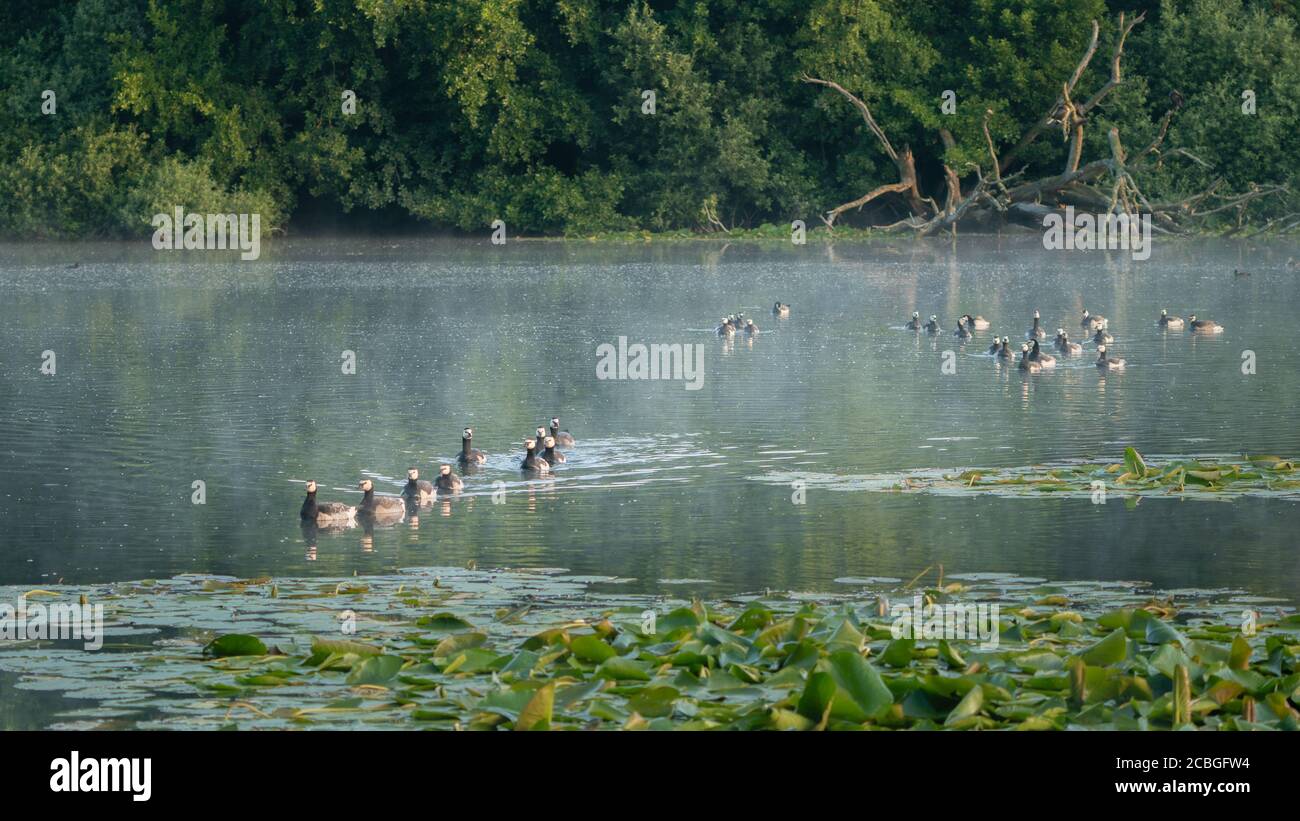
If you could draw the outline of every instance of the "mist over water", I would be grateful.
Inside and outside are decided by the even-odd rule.
[[[1071,459],[1117,458],[1128,444],[1149,455],[1272,453],[1300,457],[1300,344],[1295,325],[1300,296],[1287,244],[1161,243],[1144,263],[1116,253],[1049,252],[1033,237],[924,244],[720,244],[591,245],[586,243],[387,240],[267,243],[256,265],[210,255],[192,261],[126,246],[0,247],[0,492],[1,584],[102,582],[200,572],[236,575],[341,576],[433,565],[552,567],[627,580],[625,590],[719,594],[758,589],[834,589],[838,578],[911,577],[934,562],[951,572],[1009,572],[1055,579],[1146,580],[1164,588],[1231,587],[1294,599],[1300,592],[1300,562],[1293,548],[1300,510],[1286,499],[1121,501],[896,495],[808,488],[805,505],[794,504],[787,474],[856,476],[931,468],[1008,467]],[[297,516],[306,479],[320,482],[320,500],[358,501],[357,481],[371,476],[379,492],[397,494],[410,466],[429,479],[458,452],[465,425],[490,459],[459,496],[396,526],[303,534]],[[1050,335],[1062,326],[1081,343],[1083,308],[1106,316],[1126,372],[1100,375],[1094,347],[1042,374],[1024,375],[983,356],[995,332],[1021,342],[1037,308]],[[706,345],[702,389],[688,392],[680,381],[597,380],[597,347],[629,342]],[[578,439],[553,477],[531,481],[518,471],[523,439],[554,416]],[[1212,337],[1157,329],[1159,310],[1216,319],[1228,330]],[[720,316],[743,310],[763,329],[757,339],[724,342],[712,334]],[[912,310],[938,315],[945,331],[936,337],[900,330]],[[993,323],[964,345],[951,332],[967,311]],[[44,350],[57,352],[57,375],[39,373]],[[206,482],[206,505],[190,504],[194,480]],[[341,373],[343,351],[356,352],[357,374]],[[945,350],[956,353],[956,374],[940,374]],[[1240,372],[1246,349],[1257,355],[1257,374]],[[793,306],[788,320],[769,313],[777,299]],[[492,503],[496,481],[505,482],[504,504]]]

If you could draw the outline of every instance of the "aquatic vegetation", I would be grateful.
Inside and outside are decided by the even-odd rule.
[[[1300,476],[1293,461],[1270,455],[1252,455],[1233,460],[1215,457],[1171,457],[1159,462],[1149,461],[1132,447],[1126,449],[1122,462],[1111,461],[1093,462],[1075,461],[1044,465],[1003,468],[971,468],[958,471],[926,470],[866,476],[771,474],[760,478],[784,485],[796,478],[825,489],[912,493],[967,494],[974,493],[1015,496],[1056,495],[1095,497],[1099,492],[1127,497],[1158,496],[1179,498],[1224,499],[1243,495],[1300,498]]]
[[[61,691],[71,704],[52,724],[62,727],[218,728],[641,729],[1179,729],[1296,729],[1300,724],[1300,618],[1288,606],[1227,591],[1154,591],[1129,583],[1061,583],[993,574],[951,576],[921,589],[895,580],[843,579],[851,593],[744,595],[710,603],[652,596],[591,592],[591,583],[617,591],[619,579],[568,577],[556,571],[442,569],[360,579],[219,579],[195,576],[94,588],[59,588],[48,592],[102,602],[109,615],[105,652],[93,653],[36,643],[0,645],[0,670],[17,676],[16,690]],[[896,637],[894,603],[981,605],[994,616],[995,643],[940,636],[927,624],[919,635]]]

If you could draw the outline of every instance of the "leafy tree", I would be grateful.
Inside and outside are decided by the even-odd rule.
[[[804,73],[836,81],[866,101],[893,142],[913,150],[922,193],[940,198],[945,164],[970,183],[976,167],[989,168],[983,118],[1000,150],[1006,150],[1051,108],[1099,20],[1102,42],[1077,94],[1090,95],[1106,81],[1118,12],[1148,14],[1126,44],[1124,83],[1089,114],[1084,154],[1107,157],[1106,132],[1115,125],[1132,147],[1152,140],[1176,88],[1185,102],[1173,121],[1159,164],[1140,176],[1149,198],[1182,198],[1218,183],[1222,191],[1243,191],[1252,183],[1297,183],[1299,79],[1298,0],[1078,0],[954,0],[941,4],[886,0],[634,0],[619,4],[590,0],[68,0],[3,4],[0,16],[0,233],[13,237],[142,235],[152,213],[174,203],[198,210],[258,209],[267,227],[293,227],[309,213],[335,211],[344,224],[394,220],[471,232],[503,218],[515,233],[687,228],[713,231],[807,217],[896,178],[896,170],[842,96],[798,81]],[[1047,133],[1016,158],[1028,177],[1060,171],[1067,148]],[[1257,199],[1221,218],[1265,220],[1300,209],[1295,194]],[[1242,115],[1240,95],[1248,87],[1256,93],[1258,113]],[[41,93],[57,92],[57,115],[40,113]],[[939,110],[946,89],[957,95],[954,114]],[[655,92],[655,113],[642,113],[644,91]],[[343,93],[355,93],[356,113],[342,111]]]

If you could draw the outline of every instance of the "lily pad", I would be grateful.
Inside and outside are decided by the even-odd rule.
[[[207,655],[215,657],[251,656],[258,656],[265,655],[267,651],[265,644],[255,636],[243,634],[226,634],[215,639],[205,646],[204,651]]]

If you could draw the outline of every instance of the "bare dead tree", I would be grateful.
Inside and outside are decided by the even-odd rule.
[[[1088,113],[1094,108],[1112,91],[1122,83],[1121,58],[1127,37],[1134,27],[1145,19],[1144,12],[1126,23],[1124,12],[1119,17],[1119,33],[1112,56],[1110,79],[1082,105],[1076,106],[1071,100],[1071,94],[1091,62],[1098,48],[1099,24],[1094,19],[1089,44],[1070,78],[1063,84],[1062,93],[1048,112],[1003,158],[1000,170],[1006,172],[1012,162],[1048,128],[1057,123],[1062,127],[1063,139],[1071,140],[1070,159],[1066,171],[1077,169],[1082,146],[1083,124]]]
[[[1084,136],[1089,113],[1123,83],[1122,58],[1129,33],[1145,19],[1145,12],[1133,17],[1120,13],[1107,80],[1083,102],[1075,102],[1076,91],[1099,47],[1100,25],[1092,20],[1090,39],[1072,73],[1061,83],[1061,91],[1051,108],[1000,158],[988,126],[993,110],[985,111],[982,127],[992,174],[987,178],[979,166],[972,164],[976,185],[963,195],[961,175],[945,161],[957,145],[949,129],[939,128],[938,135],[944,152],[943,177],[945,192],[943,207],[920,191],[914,159],[909,147],[897,152],[865,102],[834,81],[802,75],[800,80],[834,89],[855,106],[898,172],[899,181],[880,185],[863,196],[829,210],[822,218],[830,229],[843,212],[861,207],[888,194],[898,194],[907,208],[907,217],[877,228],[882,231],[912,231],[921,237],[945,228],[955,232],[958,221],[968,216],[997,214],[999,219],[1012,215],[1037,221],[1057,207],[1073,205],[1108,213],[1150,213],[1159,231],[1176,232],[1193,219],[1236,209],[1241,216],[1248,201],[1288,192],[1284,186],[1252,186],[1245,194],[1219,194],[1220,178],[1203,192],[1175,202],[1152,202],[1144,195],[1134,175],[1164,158],[1160,151],[1182,99],[1175,98],[1159,122],[1155,136],[1142,150],[1130,155],[1123,146],[1118,127],[1107,132],[1110,156],[1083,162]],[[1008,173],[1025,150],[1052,126],[1059,126],[1067,149],[1061,173],[1014,184],[1009,181],[1023,174],[1026,168]],[[1181,148],[1169,152],[1169,156],[1181,156],[1208,168],[1212,165]]]
[[[931,211],[919,191],[913,155],[909,146],[904,146],[901,152],[896,150],[883,130],[878,124],[866,103],[837,83],[803,74],[800,79],[804,82],[822,85],[835,90],[851,102],[860,112],[869,129],[878,140],[886,154],[896,166],[899,176],[899,182],[879,186],[861,197],[831,209],[822,219],[831,229],[839,215],[848,210],[859,209],[877,198],[890,193],[902,194],[912,215],[918,217],[928,216]]]

